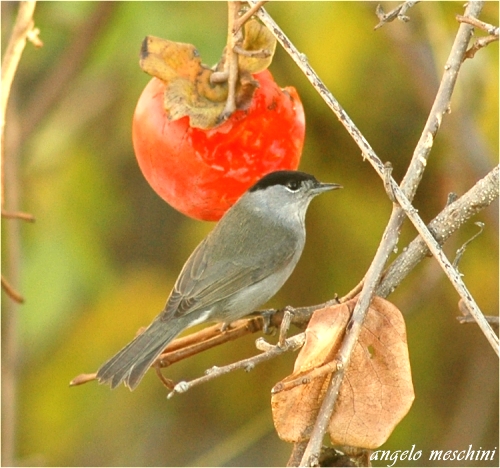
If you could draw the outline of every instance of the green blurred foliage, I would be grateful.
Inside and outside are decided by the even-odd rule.
[[[161,201],[148,186],[137,167],[131,143],[131,118],[139,95],[149,78],[137,66],[141,39],[149,34],[197,45],[206,64],[218,61],[226,38],[226,2],[39,2],[34,16],[45,46],[38,50],[27,44],[12,90],[7,127],[7,142],[19,164],[20,209],[35,214],[35,225],[21,224],[20,285],[26,303],[18,309],[20,350],[17,458],[20,464],[55,466],[284,465],[292,448],[274,433],[270,409],[270,388],[292,370],[294,355],[284,356],[247,373],[235,373],[167,401],[165,390],[151,371],[133,394],[123,387],[112,392],[93,383],[72,389],[67,384],[74,376],[95,370],[159,312],[185,259],[213,225],[185,218]],[[273,2],[266,7],[350,115],[383,161],[392,161],[396,181],[402,178],[426,119],[456,30],[455,14],[463,13],[462,2],[424,2],[410,10],[411,23],[393,22],[376,31],[375,2]],[[390,298],[405,314],[416,395],[414,406],[383,448],[393,450],[467,449],[469,445],[492,449],[498,445],[498,365],[493,352],[475,325],[458,325],[457,294],[431,258],[421,263]],[[290,280],[269,306],[316,304],[347,292],[362,279],[379,243],[391,209],[380,180],[348,135],[286,53],[278,47],[271,69],[279,85],[294,85],[303,99],[307,120],[307,134],[301,169],[314,173],[319,179],[344,184],[344,190],[315,201],[308,215],[308,241],[302,260]],[[445,117],[415,202],[424,220],[431,220],[445,204],[448,192],[464,193],[496,163],[498,151],[498,43],[494,43],[463,64],[449,114]],[[485,231],[468,248],[459,266],[466,283],[486,314],[498,313],[498,208],[496,204],[475,218],[486,223]],[[195,378],[214,365],[221,365],[256,354],[253,336],[175,365],[165,373],[175,380]],[[97,12],[104,19],[85,48],[63,64],[63,58],[85,35]],[[4,50],[17,10],[17,3],[2,2],[2,45]],[[449,257],[478,230],[471,221],[444,247]],[[481,19],[498,25],[498,2],[486,2]],[[416,235],[408,222],[401,233],[400,250]],[[48,89],[56,92],[54,101],[43,108]],[[70,80],[63,81],[64,72],[75,68]],[[1,244],[6,262],[8,241]],[[426,465],[425,456],[413,465]],[[9,232],[4,222],[2,233],[8,238]],[[2,295],[4,316],[8,300]],[[385,3],[386,12],[397,4]]]

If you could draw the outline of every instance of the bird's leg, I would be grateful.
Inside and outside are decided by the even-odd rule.
[[[279,311],[276,309],[264,309],[266,310],[259,311],[258,314],[262,316],[264,321],[263,328],[263,333],[267,335],[272,333],[273,332],[269,330],[272,328],[271,319],[274,314]]]
[[[294,309],[290,306],[286,306],[284,310],[284,314],[283,319],[280,326],[279,333],[278,346],[283,349],[286,345],[286,338],[294,313]]]
[[[163,375],[160,367],[157,363],[152,366],[154,369],[158,377],[164,386],[170,390],[171,390],[175,387],[175,383],[170,379],[165,378]]]

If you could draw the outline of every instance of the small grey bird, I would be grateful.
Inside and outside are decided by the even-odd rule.
[[[145,373],[171,340],[186,328],[204,322],[220,321],[228,324],[254,311],[276,294],[292,273],[302,253],[305,242],[305,216],[309,204],[314,197],[326,191],[341,188],[338,184],[320,183],[314,176],[298,171],[278,171],[266,175],[246,192],[240,198],[225,214],[207,237],[198,245],[185,264],[162,311],[145,330],[102,366],[97,373],[97,380],[114,388],[122,382],[132,390],[139,384]]]

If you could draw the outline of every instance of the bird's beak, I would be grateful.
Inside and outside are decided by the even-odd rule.
[[[344,188],[341,185],[333,183],[319,183],[315,188],[314,186],[313,191],[318,194],[323,192]]]

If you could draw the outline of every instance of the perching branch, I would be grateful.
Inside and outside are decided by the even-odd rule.
[[[241,369],[250,371],[257,365],[280,355],[288,351],[292,351],[300,348],[304,344],[305,338],[305,333],[300,333],[285,340],[283,346],[275,345],[270,345],[261,338],[256,341],[256,347],[264,352],[255,356],[221,367],[214,366],[206,372],[206,375],[188,382],[183,381],[178,383],[168,395],[168,399],[176,394],[185,392],[197,385],[207,382],[230,372]]]

